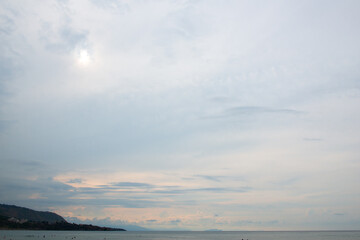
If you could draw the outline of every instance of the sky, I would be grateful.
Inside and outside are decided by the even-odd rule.
[[[176,1],[58,0],[0,0],[0,203],[11,204],[58,213],[70,221],[119,226],[135,226],[160,230],[202,230],[211,229],[234,230],[360,230],[360,4],[359,0],[249,1],[180,0]]]

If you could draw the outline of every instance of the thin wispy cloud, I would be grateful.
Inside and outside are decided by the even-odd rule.
[[[266,107],[254,106],[239,106],[237,107],[233,107],[222,111],[222,112],[217,115],[202,117],[204,119],[228,119],[236,117],[253,117],[257,116],[258,117],[262,115],[271,114],[281,114],[288,115],[305,114],[301,111],[290,109],[279,109]]]
[[[201,175],[196,175],[193,177],[198,177],[203,178],[207,180],[218,182],[221,182],[221,178],[223,178],[223,176],[217,176]]]

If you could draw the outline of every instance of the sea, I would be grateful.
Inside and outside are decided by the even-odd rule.
[[[0,240],[360,240],[360,231],[216,231],[212,232],[190,231],[163,231],[165,232],[155,231],[141,232],[131,231],[121,232],[117,231],[113,232],[93,231],[50,231],[6,230],[0,230]]]

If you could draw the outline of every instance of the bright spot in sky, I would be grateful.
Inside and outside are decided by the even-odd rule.
[[[82,65],[88,65],[90,61],[90,56],[87,50],[84,49],[80,51],[77,57],[78,57],[78,62]]]

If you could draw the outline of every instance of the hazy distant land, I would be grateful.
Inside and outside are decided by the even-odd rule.
[[[0,229],[5,230],[60,230],[83,231],[127,231],[124,229],[119,228],[101,227],[88,224],[81,224],[69,223],[62,217],[56,213],[36,211],[31,209],[10,205],[0,204]]]

